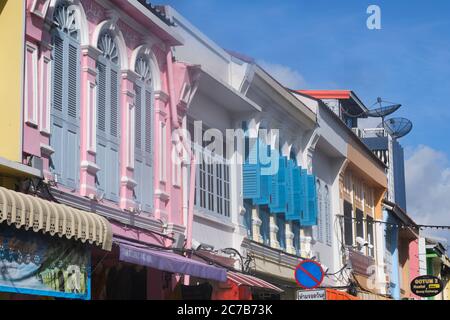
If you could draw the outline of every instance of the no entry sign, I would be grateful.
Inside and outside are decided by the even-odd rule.
[[[312,289],[316,288],[321,285],[324,277],[324,272],[320,264],[312,260],[303,260],[297,267],[295,271],[295,277],[297,284],[301,287],[305,289]]]

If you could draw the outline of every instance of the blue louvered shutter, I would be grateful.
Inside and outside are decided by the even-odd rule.
[[[272,177],[271,199],[271,203],[269,205],[270,211],[273,213],[284,213],[286,209],[286,176],[287,162],[287,158],[282,155],[279,159],[279,164],[278,173]]]
[[[259,140],[252,141],[248,137],[248,132],[246,132],[246,141],[250,141],[248,156],[247,156],[243,165],[243,199],[256,199],[261,197],[260,189],[261,182],[260,179],[260,165],[258,161],[259,144],[258,142]]]
[[[270,198],[272,183],[272,175],[263,174],[263,168],[270,168],[271,164],[270,163],[261,163],[259,172],[256,174],[260,175],[259,182],[260,180],[260,194],[259,198],[252,199],[255,205],[268,205],[270,202]],[[258,145],[259,143],[258,149],[261,153],[265,153],[267,154],[262,154],[261,158],[265,159],[264,162],[270,158],[270,152],[271,154],[270,146],[267,145],[260,140],[258,140]]]
[[[291,182],[291,186],[289,190],[290,194],[288,198],[288,208],[286,214],[286,220],[291,221],[300,221],[301,217],[302,209],[301,184],[301,168],[296,165],[293,161],[290,168],[290,176],[289,178]]]
[[[55,153],[52,155],[50,167],[51,171],[57,175],[59,183],[66,186],[74,189],[78,186],[79,174],[79,154],[80,140],[79,136],[80,74],[80,47],[78,42],[61,31],[54,30],[53,41],[54,46],[53,53],[53,91],[51,117],[51,132],[50,145],[55,149]]]
[[[285,172],[286,190],[286,199],[285,203],[286,207],[285,212],[287,221],[288,220],[293,220],[294,218],[294,210],[295,212],[294,203],[294,184],[292,172],[294,167],[294,163],[291,159],[287,160],[287,164]]]

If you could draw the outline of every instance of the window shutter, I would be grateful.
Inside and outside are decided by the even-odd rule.
[[[141,126],[142,120],[142,90],[140,86],[139,85],[135,85],[135,147],[138,151],[142,150],[142,124]]]
[[[332,245],[332,237],[331,232],[332,228],[331,223],[331,205],[329,188],[327,186],[325,189],[325,228],[326,244],[330,246]]]
[[[285,203],[286,207],[285,212],[287,221],[288,220],[293,220],[294,218],[294,213],[295,209],[294,202],[294,186],[293,175],[292,173],[294,164],[292,160],[288,159],[290,160],[287,160],[287,165],[285,173],[286,178],[286,201]]]
[[[106,114],[107,110],[106,107],[108,102],[107,97],[107,74],[106,65],[100,61],[97,62],[97,132],[96,161],[97,165],[101,168],[97,173],[96,179],[97,189],[102,193],[106,193],[105,185],[106,186],[105,178],[106,180],[106,172],[107,167],[106,160],[107,159],[106,154],[107,145],[106,140]]]
[[[147,90],[144,83],[139,82],[139,83],[135,85],[135,92],[136,96],[135,103],[135,137],[136,141],[135,154],[135,167],[134,174],[137,185],[135,188],[135,200],[142,206],[142,210],[149,212],[152,208],[153,204],[153,171],[152,138],[153,123],[152,108],[152,95],[151,91]]]
[[[53,106],[52,115],[55,111],[62,112],[63,108],[64,86],[64,43],[62,39],[57,35],[54,36],[53,64]]]
[[[259,145],[258,140],[253,143],[254,144],[249,146],[249,152],[248,157],[243,165],[243,199],[256,199],[261,197],[260,189],[261,182],[260,181],[260,164],[257,162],[258,158],[258,147]]]
[[[134,85],[135,93],[135,148],[134,179],[137,183],[134,189],[135,202],[142,205],[142,192],[143,194],[142,185],[143,181],[142,179],[143,165],[142,142],[142,88],[138,85]]]
[[[261,164],[259,168],[260,169],[258,173],[259,177],[260,185],[260,197],[252,200],[255,205],[268,205],[270,202],[270,198],[272,183],[272,175],[262,175],[262,168],[270,168],[270,163],[267,164]],[[268,146],[264,143],[258,139],[258,149],[261,153],[266,151],[270,156],[270,146]],[[262,156],[264,159],[268,159],[267,154]]]
[[[78,184],[79,168],[79,107],[80,103],[79,99],[80,91],[80,47],[76,40],[72,39],[66,34],[56,30],[53,35],[53,80],[52,101],[51,118],[52,120],[50,144],[55,149],[55,153],[51,156],[51,169],[57,176],[59,183],[70,188],[76,188]]]
[[[118,72],[111,67],[110,78],[111,76],[110,83],[110,91],[111,95],[110,102],[110,133],[113,138],[118,138],[119,124],[119,85]]]
[[[286,213],[286,220],[290,221],[294,220],[299,221],[301,220],[302,202],[301,193],[301,168],[296,165],[295,162],[290,162],[290,173],[289,178],[291,182],[291,186],[289,191],[290,195],[288,199],[288,209]]]
[[[109,145],[107,157],[106,186],[106,194],[108,199],[114,201],[118,201],[120,185],[119,176],[120,171],[119,164],[119,140],[120,134],[119,123],[119,94],[120,82],[118,76],[118,66],[113,66],[110,61],[110,98],[109,113],[110,117],[109,130],[110,134],[108,143]]]
[[[97,133],[106,134],[106,92],[107,91],[106,84],[106,67],[102,62],[97,62],[97,75],[98,79],[97,90]]]
[[[150,91],[145,91],[145,112],[144,121],[145,125],[144,130],[145,136],[142,138],[145,139],[145,144],[144,148],[145,152],[145,158],[143,164],[144,167],[143,172],[143,176],[141,180],[143,184],[143,203],[145,211],[150,211],[152,207],[153,203],[153,177],[152,154],[152,132],[153,128],[152,121],[152,95]]]
[[[120,186],[119,175],[119,155],[120,123],[120,105],[119,101],[120,97],[119,93],[120,91],[119,67],[110,60],[101,55],[97,64],[98,76],[97,101],[97,163],[101,169],[97,174],[97,178],[98,190],[104,192],[104,197],[109,200],[117,202],[119,198],[119,190]]]
[[[308,176],[306,168],[301,170],[300,187],[301,208],[300,213],[300,224],[303,225],[307,225],[304,223],[307,223],[309,219],[308,220],[309,215],[308,210]]]
[[[64,81],[64,40],[60,37],[58,33],[55,33],[53,42],[54,46],[53,53],[53,81],[51,119],[51,134],[50,143],[56,152],[51,156],[50,169],[57,177],[58,181],[64,184],[62,180],[62,171],[64,143],[63,144],[64,130],[64,119],[63,115],[64,95],[66,88]]]
[[[78,183],[79,167],[79,111],[80,99],[79,101],[80,91],[80,62],[79,49],[78,45],[74,44],[69,41],[68,46],[68,73],[67,77],[68,81],[67,86],[67,116],[65,120],[67,126],[64,131],[65,139],[63,158],[66,155],[63,177],[67,186],[75,189]]]
[[[324,221],[325,211],[323,194],[323,190],[322,183],[319,182],[321,181],[317,181],[316,184],[316,189],[318,205],[317,226],[317,240],[322,243],[324,242],[324,238],[323,240],[324,234]]]
[[[279,159],[279,166],[278,173],[272,177],[271,199],[271,203],[269,205],[270,211],[273,213],[284,213],[286,209],[286,174],[287,158],[282,156]]]
[[[317,224],[317,203],[316,184],[316,180],[315,176],[311,175],[306,175],[306,186],[307,198],[306,196],[307,202],[307,211],[306,209],[307,214],[301,222],[302,226],[312,226]]]
[[[146,105],[145,110],[146,110],[145,115],[145,150],[147,154],[148,157],[150,157],[152,153],[152,142],[153,120],[153,112],[152,97],[152,93],[147,90],[145,94],[145,103]],[[151,161],[148,162],[151,164]]]

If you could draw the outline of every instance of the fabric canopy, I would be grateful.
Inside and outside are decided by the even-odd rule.
[[[76,209],[65,205],[52,202],[33,196],[0,187],[0,223],[7,222],[8,225],[14,224],[18,228],[31,229],[36,232],[48,233],[53,236],[56,235],[70,239],[72,238],[100,246],[105,250],[110,251],[112,247],[112,229],[110,224],[107,219],[97,214]]]
[[[254,287],[272,290],[278,292],[283,292],[285,291],[261,279],[256,278],[256,277],[240,273],[229,271],[228,274],[228,279],[235,283],[239,286],[245,286]]]
[[[227,274],[225,269],[210,265],[184,257],[173,252],[162,249],[151,248],[128,241],[114,238],[114,242],[118,242],[120,249],[120,255],[119,259],[122,261],[150,267],[156,269],[174,273],[185,274],[201,278],[223,282],[227,282]]]

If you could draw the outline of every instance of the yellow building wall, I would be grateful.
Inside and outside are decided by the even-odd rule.
[[[23,72],[24,38],[25,0],[0,0],[0,45],[1,43],[0,55],[0,156],[9,160],[21,162],[22,128],[22,94]]]

